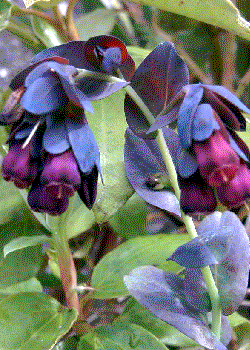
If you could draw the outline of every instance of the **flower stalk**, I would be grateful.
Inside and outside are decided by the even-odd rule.
[[[61,280],[65,294],[67,305],[70,308],[75,308],[79,312],[79,300],[77,292],[77,274],[72,254],[69,247],[67,235],[65,231],[66,223],[67,219],[71,212],[74,201],[74,198],[70,200],[69,207],[65,213],[59,216],[50,216],[46,213],[46,219],[47,225],[52,233],[52,237],[58,260],[60,270]]]
[[[220,339],[221,321],[221,310],[219,300],[219,296],[218,291],[209,266],[207,266],[201,269],[202,274],[208,290],[209,295],[211,300],[212,308],[212,330],[219,340]],[[177,178],[176,170],[167,146],[163,135],[162,130],[158,130],[158,133],[156,137],[156,140],[165,164],[168,171],[172,186],[175,192],[176,197],[180,202],[180,190]],[[124,88],[130,96],[142,111],[147,119],[150,125],[154,124],[155,119],[151,112],[141,99],[136,92],[130,85]],[[192,218],[181,211],[181,216],[186,227],[188,233],[191,239],[192,239],[198,236]]]

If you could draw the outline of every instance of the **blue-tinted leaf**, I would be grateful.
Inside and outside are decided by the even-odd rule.
[[[147,185],[147,180],[154,175],[159,173],[167,176],[166,168],[157,144],[155,140],[142,139],[137,136],[129,129],[127,129],[125,137],[125,151],[124,156],[127,176],[131,184],[139,195],[146,201],[151,204],[180,216],[179,202],[172,192],[165,190],[161,190],[155,191]],[[177,154],[178,140],[178,136],[170,129],[165,128],[163,132],[171,153],[174,159],[176,158]]]
[[[203,93],[203,89],[201,84],[196,85],[190,85],[186,87],[186,95],[180,108],[178,115],[177,127],[180,140],[182,147],[186,149],[190,147],[192,140],[192,126],[196,110],[201,100]]]
[[[157,116],[183,87],[188,83],[188,72],[187,67],[183,60],[178,55],[173,45],[173,44],[166,42],[158,45],[145,59],[137,69],[131,81],[131,85],[147,106],[153,115]],[[127,96],[125,100],[125,114],[130,128],[137,134],[137,128],[142,129],[141,132],[146,132],[150,126],[141,111],[138,112],[138,108],[133,100]],[[171,119],[175,119],[175,115],[171,115]]]
[[[85,77],[77,82],[77,88],[83,92],[86,97],[90,100],[98,100],[109,96],[127,85],[128,85],[128,82],[124,80],[125,81],[117,82],[112,82],[106,81],[97,77]]]
[[[238,309],[245,296],[248,284],[249,266],[250,255],[249,252],[249,239],[244,226],[236,215],[230,212],[226,212],[222,214],[221,221],[221,226],[228,226],[233,228],[234,232],[230,249],[226,257],[219,265],[217,269],[217,274],[218,288],[220,296],[220,301],[222,308],[222,312],[225,316],[231,314]]]
[[[215,93],[209,88],[208,88],[204,86],[203,102],[208,103],[211,105],[211,106],[219,116],[221,120],[224,124],[231,129],[236,130],[246,130],[246,122],[240,111],[238,107],[235,107],[235,105],[231,103],[226,99]]]
[[[152,124],[147,132],[147,134],[148,134],[164,127],[171,123],[177,119],[178,113],[182,100],[179,103],[173,107],[168,113],[158,117],[153,124]]]
[[[200,268],[204,267],[208,265],[218,264],[228,253],[232,243],[232,238],[234,229],[229,226],[221,226],[219,230],[213,230],[207,231],[183,245],[177,248],[177,249],[168,259],[176,262],[182,266],[192,268]]]
[[[97,166],[99,172],[101,172],[100,161],[100,157],[99,150],[97,145],[93,134],[87,123],[77,122],[67,118],[66,125],[68,136],[69,141],[81,171],[84,173],[89,174],[92,170],[95,165]]]
[[[153,114],[156,115],[160,113],[163,109],[174,97],[181,89],[184,86],[188,83],[188,70],[186,65],[177,53],[172,43],[165,42],[158,45],[145,59],[137,69],[131,81],[131,85],[143,100]]]
[[[48,73],[44,73],[43,77],[36,79],[27,89],[24,93],[21,99],[21,103],[24,108],[29,112],[35,114],[41,115],[49,113],[61,107],[65,101],[66,97],[61,85],[59,81],[55,77]]]
[[[239,146],[231,135],[229,135],[229,138],[230,144],[234,150],[241,158],[247,162],[249,161],[248,157],[247,156],[244,152]],[[241,141],[243,142],[242,139]]]
[[[212,107],[208,104],[202,104],[200,105],[199,105],[195,113],[192,126],[192,139],[193,139],[197,141],[201,141],[206,139],[209,138],[214,130],[219,130],[220,128],[219,124],[218,124],[214,118],[213,111]]]
[[[184,287],[184,291],[186,298],[187,301],[194,309],[203,313],[208,313],[206,312],[211,311],[211,303],[210,299],[205,283],[203,279],[202,274],[200,269],[194,269],[186,268],[185,271]]]
[[[64,118],[60,117],[60,113],[55,113],[46,117],[46,130],[43,136],[43,146],[45,150],[49,153],[54,154],[59,154],[65,152],[70,146],[67,136],[67,132],[65,123]]]
[[[195,173],[198,167],[198,164],[195,158],[189,153],[183,149],[179,149],[179,156],[177,162],[177,170],[179,175],[184,178],[188,178],[189,177]]]
[[[85,42],[81,41],[72,41],[58,46],[52,47],[42,51],[35,56],[33,58],[31,62],[31,63],[35,63],[39,61],[50,57],[54,57],[57,56],[65,58],[69,61],[69,65],[71,65],[78,68],[82,68],[91,70],[92,68],[91,64],[87,62],[86,58],[83,54],[84,50]]]
[[[230,102],[244,112],[248,114],[250,114],[250,109],[241,102],[234,94],[224,87],[222,86],[211,85],[207,85],[203,84],[204,87],[214,92],[218,95],[222,96],[222,97]]]
[[[135,298],[138,302],[150,311],[156,316],[162,320],[174,326],[180,331],[201,345],[209,349],[225,350],[226,349],[222,343],[215,337],[199,313],[189,306],[185,300],[185,296],[183,292],[183,280],[176,275],[163,271],[152,266],[144,266],[132,270],[129,275],[124,277],[124,281],[129,291]]]

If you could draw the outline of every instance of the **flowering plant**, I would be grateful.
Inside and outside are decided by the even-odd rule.
[[[82,12],[77,19],[76,1],[70,0],[65,4],[65,14],[57,0],[24,0],[26,8],[2,0],[0,7],[0,26],[18,37],[33,51],[31,60],[10,79],[9,89],[0,94],[1,179],[0,220],[0,241],[2,249],[0,276],[0,348],[6,350],[20,349],[127,350],[163,350],[169,347],[181,348],[232,349],[236,338],[240,348],[250,345],[249,319],[242,316],[249,308],[247,300],[249,265],[249,207],[250,191],[248,114],[250,102],[248,97],[249,69],[242,73],[242,66],[248,62],[248,46],[237,38],[235,34],[249,40],[249,23],[241,17],[237,8],[227,1],[194,4],[193,0],[168,2],[156,0],[154,6],[204,22],[198,25],[174,14],[169,15],[170,22],[159,12],[134,2],[102,1],[105,8],[85,0],[81,0]]]

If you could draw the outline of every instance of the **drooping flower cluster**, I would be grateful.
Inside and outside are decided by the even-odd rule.
[[[188,85],[188,71],[185,64],[176,52],[172,44],[168,43],[163,43],[150,53],[138,68],[131,81],[131,85],[157,120],[151,125],[141,110],[128,95],[125,100],[125,111],[130,130],[126,135],[127,139],[126,145],[144,143],[144,148],[152,153],[152,146],[149,141],[150,135],[154,137],[154,132],[161,128],[164,134],[170,134],[168,125],[177,120],[177,126],[178,136],[170,135],[170,139],[166,139],[176,166],[181,193],[180,204],[185,213],[192,214],[213,212],[216,208],[217,204],[216,194],[221,203],[230,209],[241,205],[250,199],[250,175],[249,168],[250,154],[248,148],[235,131],[245,131],[246,123],[242,112],[250,113],[250,111],[240,100],[224,87],[199,84]],[[164,165],[159,169],[162,159],[155,149],[153,153],[158,162],[151,157],[151,168],[158,169],[154,173],[150,169],[147,173],[138,162],[137,166],[144,177],[144,182],[132,178],[133,171],[130,166],[135,166],[135,150],[141,158],[145,153],[144,163],[146,160],[146,151],[136,151],[136,148],[130,149],[125,149],[125,161],[127,174],[132,184],[139,194],[148,202],[166,210],[177,213],[173,200],[166,195],[166,188],[153,194],[154,189],[146,187],[147,178],[160,171],[166,174],[166,169]],[[163,203],[167,199],[170,203]],[[138,137],[144,140],[139,141]]]
[[[98,174],[101,170],[99,151],[93,134],[84,115],[84,110],[94,112],[90,101],[105,98],[126,85],[126,80],[112,81],[91,73],[96,72],[115,76],[118,67],[128,82],[134,72],[134,62],[128,54],[125,46],[119,39],[109,36],[99,36],[92,38],[85,42],[71,42],[42,51],[34,57],[30,65],[14,78],[10,86],[13,91],[1,113],[0,118],[0,124],[12,124],[12,128],[8,139],[9,151],[3,161],[2,168],[3,178],[8,181],[13,181],[18,188],[30,188],[28,202],[32,210],[57,215],[63,213],[68,207],[69,198],[77,191],[80,197],[88,208],[92,208],[96,195]],[[78,75],[78,69],[86,70],[88,74],[81,76],[76,82],[74,78]]]
[[[211,86],[200,84],[196,85],[189,85],[183,88],[184,96],[180,96],[176,98],[176,102],[182,99],[181,105],[177,114],[177,128],[180,141],[182,148],[181,155],[177,163],[177,169],[179,176],[179,180],[181,191],[181,207],[185,212],[190,214],[211,212],[215,210],[217,203],[215,193],[216,189],[218,198],[222,204],[229,208],[239,207],[250,199],[250,173],[248,166],[250,158],[250,154],[247,146],[239,137],[235,131],[244,131],[246,128],[246,122],[241,112],[250,113],[250,110],[237,98],[233,94],[223,87],[219,86]],[[157,126],[165,124],[164,117],[155,122]]]

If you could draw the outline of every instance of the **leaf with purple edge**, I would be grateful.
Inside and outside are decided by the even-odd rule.
[[[147,179],[156,173],[160,173],[167,175],[166,168],[157,144],[155,140],[142,139],[137,136],[128,128],[125,135],[125,143],[124,156],[127,176],[131,184],[139,195],[147,202],[160,208],[180,216],[179,202],[172,192],[165,190],[156,191],[147,186]],[[170,129],[165,128],[164,131],[165,135],[164,135],[174,160],[177,158],[178,136]]]
[[[176,275],[164,271],[151,266],[142,266],[131,271],[129,275],[124,277],[124,281],[129,291],[136,300],[160,319],[174,326],[180,331],[201,345],[209,349],[226,350],[225,346],[215,337],[208,326],[204,321],[203,317],[191,307],[187,304],[183,290],[183,280]]]
[[[183,60],[178,55],[173,45],[173,44],[166,42],[158,45],[143,61],[136,71],[131,81],[131,85],[144,102],[154,116],[157,116],[183,87],[188,83],[188,72],[187,67]],[[142,133],[147,131],[150,126],[144,115],[139,109],[134,101],[128,96],[127,96],[124,103],[125,113],[129,127],[136,133]],[[177,115],[173,114],[170,118],[175,119]]]

